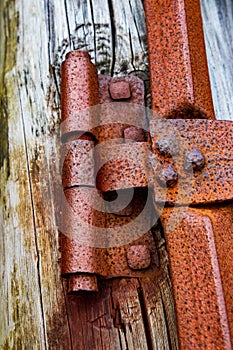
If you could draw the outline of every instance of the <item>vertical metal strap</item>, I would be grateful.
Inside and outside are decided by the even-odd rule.
[[[144,4],[146,13],[146,17],[149,57],[151,86],[152,102],[152,109],[158,112],[158,118],[162,116],[170,118],[202,118],[215,119],[212,101],[203,33],[200,6],[199,0],[145,0]]]

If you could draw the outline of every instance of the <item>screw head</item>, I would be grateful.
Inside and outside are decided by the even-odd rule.
[[[111,82],[109,86],[109,91],[112,99],[117,100],[127,99],[131,97],[131,92],[130,85],[128,82],[124,81],[118,81],[114,82]]]
[[[188,154],[186,158],[186,162],[185,166],[186,170],[190,171],[191,169],[196,170],[200,170],[204,168],[205,162],[205,158],[202,152],[198,149],[192,149]]]
[[[174,169],[173,165],[172,164],[168,164],[168,165],[162,167],[161,169],[157,174],[157,178],[159,182],[162,186],[172,187],[176,184],[178,179],[178,175]]]
[[[127,249],[127,258],[128,266],[133,270],[145,269],[149,267],[151,263],[151,258],[150,251],[148,247],[144,245],[133,245]]]

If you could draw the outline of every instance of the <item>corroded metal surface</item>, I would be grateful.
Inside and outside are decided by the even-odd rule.
[[[70,143],[65,143],[62,147],[61,163],[62,165],[62,183],[64,188],[83,185],[90,186],[95,186],[94,167],[94,158],[93,154],[94,142],[87,140],[81,140],[76,140],[68,142]]]
[[[115,100],[122,100],[129,99],[131,96],[131,91],[129,82],[123,81],[118,81],[114,82],[111,82],[109,86],[109,90],[111,98]]]
[[[160,163],[166,163],[174,166],[178,175],[178,182],[172,187],[167,188],[166,202],[170,204],[202,204],[213,203],[233,199],[233,159],[232,155],[233,143],[233,123],[229,121],[197,120],[179,120],[155,121],[150,121],[150,132],[153,151]],[[167,141],[161,153],[161,144],[158,150],[158,146],[163,138],[165,129],[172,143],[169,151]],[[164,201],[164,191],[158,185],[155,187],[156,201]],[[162,170],[159,170],[160,175]]]
[[[99,109],[99,122],[92,131],[99,143],[106,140],[114,139],[116,143],[118,139],[124,138],[124,130],[127,130],[131,125],[138,127],[137,138],[141,138],[136,141],[141,141],[143,132],[143,127],[145,122],[144,97],[144,82],[139,78],[132,75],[120,77],[113,77],[101,75],[98,77],[99,83],[99,100],[101,105]],[[122,139],[117,142],[121,143]],[[125,96],[129,96],[126,99]]]
[[[96,116],[92,114],[90,107],[99,104],[98,83],[98,77],[96,68],[91,61],[88,53],[84,51],[71,51],[66,56],[66,60],[62,63],[61,74],[62,75],[61,92],[62,134],[63,135],[70,132],[81,131],[88,131],[95,122],[95,120],[93,120]]]
[[[233,277],[231,264],[233,215],[232,205],[218,206],[216,203],[233,200],[232,173],[233,126],[231,122],[208,120],[214,119],[205,60],[201,59],[204,49],[202,33],[198,38],[202,44],[196,49],[197,39],[201,26],[200,11],[196,0],[188,2],[176,0],[171,7],[159,1],[149,0],[145,2],[148,16],[149,41],[153,108],[164,116],[176,120],[151,120],[149,134],[145,130],[144,91],[143,82],[138,78],[131,76],[114,78],[102,76],[98,77],[95,69],[86,53],[70,53],[63,65],[62,101],[63,105],[62,113],[64,124],[62,130],[64,142],[62,159],[64,196],[63,201],[62,254],[62,275],[68,278],[68,293],[75,293],[81,291],[98,291],[98,278],[129,277],[147,277],[153,274],[158,264],[155,243],[150,229],[154,222],[155,210],[148,193],[148,186],[155,190],[153,198],[156,209],[165,204],[161,217],[168,247],[175,301],[180,345],[180,349],[231,349],[230,332],[233,337],[233,324],[232,299]],[[191,205],[203,205],[202,209],[187,209]],[[134,188],[132,199],[128,191]],[[200,118],[196,120],[183,120],[186,118]],[[153,114],[152,118],[156,119],[160,114]],[[99,107],[92,107],[99,102]],[[151,24],[155,27],[153,34]],[[196,26],[194,31],[193,20]]]
[[[168,250],[175,302],[179,340],[181,349],[231,349],[231,345],[229,332],[227,315],[224,297],[221,277],[228,280],[226,282],[228,288],[232,287],[232,278],[228,279],[224,274],[221,275],[215,243],[215,229],[208,214],[202,212],[202,210],[187,210],[185,217],[174,230],[168,227],[168,223],[171,215],[176,215],[173,209],[165,209],[161,218],[165,231]],[[232,307],[232,302],[227,306]],[[231,265],[229,261],[227,266]]]
[[[138,77],[130,76],[113,78],[104,76],[97,77],[96,70],[86,52],[73,52],[68,55],[62,67],[62,135],[64,143],[62,149],[62,179],[64,191],[63,202],[63,217],[61,243],[61,252],[62,258],[61,267],[63,276],[69,278],[68,289],[69,293],[74,293],[85,290],[90,291],[98,291],[98,285],[97,276],[104,278],[119,277],[140,277],[146,274],[150,274],[157,265],[157,256],[153,236],[150,230],[152,218],[151,205],[144,209],[148,194],[146,190],[136,189],[132,199],[126,189],[136,187],[147,187],[147,181],[146,162],[149,145],[145,140],[145,136],[143,128],[145,117],[143,106],[144,102],[144,83]],[[137,250],[142,246],[149,256],[142,263],[142,258],[139,253],[134,256],[134,263],[129,263],[126,256],[132,246]],[[136,228],[132,225],[133,231],[127,227],[137,218]],[[111,198],[119,188],[118,197],[116,201]],[[122,179],[122,169],[128,168],[126,172]],[[137,270],[131,267],[138,265]],[[95,106],[99,101],[101,105]],[[95,186],[97,181],[97,190]],[[120,104],[116,105],[119,100]]]
[[[230,337],[233,339],[232,312],[232,260],[228,254],[232,254],[232,228],[233,222],[232,205],[217,206],[216,202],[229,201],[233,199],[232,181],[232,150],[233,146],[232,131],[232,123],[226,122],[204,121],[200,119],[215,119],[211,95],[207,66],[199,0],[171,0],[167,2],[154,0],[145,0],[145,5],[148,36],[152,105],[154,112],[151,118],[186,119],[181,120],[157,123],[152,121],[149,125],[153,151],[160,165],[156,167],[161,179],[161,167],[173,167],[178,176],[177,183],[167,188],[166,196],[161,188],[163,184],[152,177],[152,182],[155,186],[154,200],[177,206],[164,209],[161,218],[165,232],[169,256],[176,311],[180,349],[232,349]],[[205,204],[201,209],[187,209],[190,204],[195,205]],[[212,202],[211,208],[206,206]]]
[[[149,150],[149,144],[145,142],[136,142],[121,144],[114,144],[110,143],[104,145],[97,148],[98,156],[99,170],[97,174],[97,186],[102,192],[135,187],[145,187],[148,185],[147,178],[147,161]]]
[[[146,15],[151,86],[152,102],[152,109],[159,113],[154,115],[158,117],[164,116],[170,118],[209,118],[214,119],[214,113],[209,80],[202,25],[202,23],[199,0],[145,0],[144,4]]]
[[[233,271],[232,267],[233,245],[233,204],[222,204],[221,206],[219,205],[203,208],[202,214],[208,216],[211,221],[213,229],[215,241],[217,255],[219,264],[220,273],[222,281],[222,287],[224,294],[224,299],[225,301],[231,339],[233,339],[233,292],[232,294],[233,286]]]
[[[127,232],[126,225],[136,219],[145,206],[146,194],[141,190],[137,190],[130,204],[133,206],[132,214],[126,216],[111,212],[103,208],[103,203],[100,197],[95,195],[96,188],[82,187],[84,188],[76,187],[64,190],[68,207],[73,209],[70,212],[65,204],[63,212],[64,224],[63,226],[64,230],[61,241],[62,259],[62,275],[73,278],[76,274],[76,280],[72,279],[70,286],[74,286],[76,291],[80,283],[80,290],[84,289],[83,284],[88,283],[89,286],[91,282],[89,278],[88,282],[83,278],[80,282],[79,275],[89,274],[98,275],[107,278],[125,276],[139,277],[151,272],[156,265],[156,261],[153,257],[156,253],[155,243],[151,231],[145,232],[146,222],[151,214],[149,207],[137,226],[138,232]],[[139,255],[135,256],[135,264],[138,264],[138,270],[149,268],[146,272],[142,271],[132,271],[127,261],[127,251],[133,246],[142,246],[147,250],[147,254],[151,255],[151,266],[143,264]],[[117,228],[117,235],[111,236],[111,228]],[[93,290],[96,290],[96,283],[94,279]]]
[[[144,245],[133,245],[127,249],[127,261],[130,268],[134,270],[146,269],[147,268],[150,266],[151,260],[150,251],[148,247]]]

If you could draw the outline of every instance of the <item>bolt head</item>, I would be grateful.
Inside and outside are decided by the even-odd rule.
[[[144,245],[133,245],[127,249],[127,258],[128,266],[133,270],[146,269],[150,266],[151,262],[151,258],[150,251],[148,247]]]
[[[160,171],[157,174],[157,178],[160,184],[165,187],[172,187],[177,183],[178,179],[178,175],[174,169],[173,165],[172,164],[168,164],[168,165],[162,167]]]
[[[174,140],[169,137],[163,137],[160,139],[156,140],[155,144],[156,148],[159,152],[162,155],[167,157],[171,157],[173,155],[177,152],[177,145],[175,145]]]
[[[186,158],[186,162],[185,166],[186,170],[190,171],[191,170],[201,170],[204,168],[205,162],[205,158],[202,152],[198,149],[192,149],[188,154]]]
[[[111,82],[109,87],[109,91],[112,99],[115,100],[129,99],[131,96],[131,92],[130,85],[128,82],[124,81],[118,81],[114,82]]]
[[[141,142],[145,141],[145,136],[144,131],[143,129],[131,126],[132,127],[126,127],[128,128],[124,129],[124,134],[125,142],[130,141]]]

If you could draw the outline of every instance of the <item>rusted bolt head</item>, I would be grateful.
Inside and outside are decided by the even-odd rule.
[[[165,156],[170,157],[177,152],[177,148],[173,140],[169,137],[164,137],[158,140],[157,140],[155,144],[157,149],[160,153],[161,154]]]
[[[119,81],[115,82],[111,82],[109,87],[109,91],[112,99],[117,100],[127,99],[131,97],[131,92],[130,85],[128,82],[124,81]]]
[[[177,183],[178,177],[178,175],[174,169],[174,168],[172,164],[168,164],[168,165],[162,167],[160,171],[157,174],[157,178],[159,182],[162,186],[172,187],[173,186]]]
[[[141,142],[145,141],[145,136],[144,131],[143,129],[131,126],[132,127],[126,127],[128,128],[124,129],[124,134],[125,142],[133,141],[137,142]]]
[[[127,250],[127,259],[128,265],[132,270],[145,269],[149,267],[151,262],[151,258],[150,251],[148,247],[144,245],[136,245],[129,247]]]
[[[205,159],[203,153],[198,149],[192,149],[188,154],[186,158],[186,162],[185,166],[186,170],[191,170],[191,169],[195,170],[199,170],[203,169],[203,168],[205,164]]]

